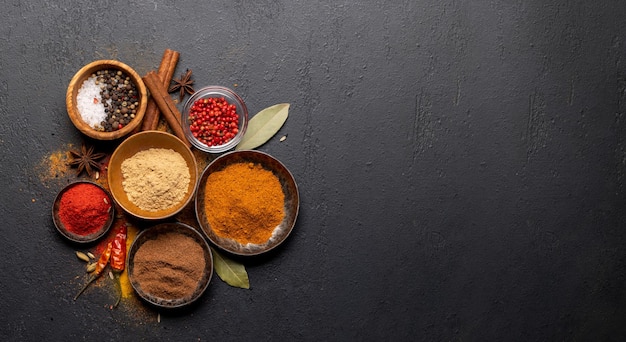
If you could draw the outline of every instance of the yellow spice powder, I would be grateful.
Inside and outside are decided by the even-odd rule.
[[[122,162],[121,167],[122,174],[124,179],[122,183],[124,190],[128,196],[129,200],[143,210],[152,211],[164,210],[173,207],[182,201],[187,193],[191,177],[189,169],[185,160],[179,153],[171,149],[151,148],[140,152]]]
[[[128,298],[134,294],[132,286],[128,277],[128,271],[126,267],[124,271],[120,274],[120,285],[121,293],[123,298]],[[138,229],[133,225],[127,225],[127,231],[126,250],[129,251],[132,244],[135,238],[138,233]]]

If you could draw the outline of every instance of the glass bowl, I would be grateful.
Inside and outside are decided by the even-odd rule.
[[[186,102],[183,108],[181,121],[183,130],[187,138],[193,146],[205,152],[212,153],[221,153],[234,148],[241,140],[247,128],[248,122],[248,110],[243,100],[232,90],[225,87],[217,86],[207,86],[195,92]],[[210,146],[198,139],[194,134],[191,127],[192,122],[190,118],[192,107],[196,101],[210,98],[224,98],[230,104],[235,106],[238,117],[238,131],[235,136],[223,144]]]
[[[137,236],[131,246],[128,253],[128,275],[131,285],[137,294],[145,301],[157,307],[169,309],[174,308],[180,308],[188,305],[200,298],[207,288],[211,280],[213,272],[213,260],[209,245],[201,233],[186,224],[172,222],[159,224],[141,231]],[[177,281],[187,277],[182,273],[187,266],[186,272],[192,271],[182,258],[176,258],[176,253],[186,254],[188,250],[182,251],[170,250],[154,257],[159,258],[149,262],[145,261],[142,265],[138,264],[137,253],[144,245],[153,251],[161,244],[167,244],[176,235],[181,235],[193,242],[201,248],[205,266],[202,270],[193,269],[201,273],[197,281],[184,290],[187,294],[172,295],[165,299],[158,292],[150,292],[150,288],[147,283],[142,283],[141,274],[151,274],[146,281],[152,282],[160,279],[178,284]],[[151,271],[145,267],[152,267],[155,269]],[[159,292],[167,292],[162,288]],[[146,243],[152,244],[149,248]],[[163,270],[169,266],[169,270]]]
[[[293,230],[299,210],[299,191],[293,175],[279,160],[264,152],[253,150],[240,150],[226,153],[218,157],[207,166],[200,177],[195,200],[195,209],[198,222],[201,228],[210,241],[222,250],[240,256],[249,256],[258,255],[270,251],[283,243]],[[259,164],[263,169],[271,171],[279,180],[284,196],[284,215],[283,219],[274,230],[273,234],[267,242],[260,244],[242,244],[235,240],[219,236],[212,228],[208,218],[205,202],[206,186],[209,175],[220,171],[233,164],[248,163]]]
[[[59,233],[69,240],[78,243],[91,243],[103,237],[109,230],[114,220],[115,214],[114,203],[111,195],[105,188],[98,184],[90,181],[76,181],[65,186],[57,195],[53,203],[52,212],[53,223]],[[79,184],[86,184],[94,186],[101,190],[104,193],[103,202],[106,197],[106,202],[110,207],[107,219],[101,228],[87,235],[82,235],[68,229],[63,223],[59,213],[60,209],[61,199],[65,193]]]

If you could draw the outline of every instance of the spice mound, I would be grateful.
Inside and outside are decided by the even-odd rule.
[[[63,193],[60,199],[58,213],[60,221],[69,232],[82,236],[86,236],[98,232],[105,224],[108,220],[111,208],[111,204],[106,193],[96,185],[87,183],[80,183],[70,187],[68,190]]]
[[[139,152],[122,162],[121,167],[123,178],[122,186],[130,201],[142,210],[151,211],[167,210],[183,201],[187,193],[191,177],[189,168],[184,158],[177,152],[170,149],[154,148]]]
[[[139,101],[137,88],[129,76],[122,71],[111,69],[97,71],[84,81],[77,93],[77,108],[83,120],[89,125],[96,130],[109,132],[121,129],[135,118],[139,105]]]
[[[151,296],[167,300],[190,298],[195,292],[204,274],[206,263],[202,247],[192,238],[186,235],[173,232],[160,234],[154,239],[146,240],[137,250],[134,256],[134,267],[133,276],[143,292]]]
[[[277,226],[282,222],[284,215],[284,194],[279,180],[272,172],[255,163],[236,163],[208,176],[205,188],[205,211],[207,215],[207,219],[214,233],[220,237],[232,239],[241,244],[263,244],[269,240]]]

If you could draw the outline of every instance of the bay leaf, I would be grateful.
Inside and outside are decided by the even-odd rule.
[[[219,253],[212,247],[210,247],[213,258],[214,268],[218,276],[225,282],[231,286],[240,288],[249,289],[250,287],[247,271],[243,265],[232,260]]]
[[[240,143],[237,145],[236,150],[246,150],[253,149],[265,143],[275,135],[287,119],[290,105],[289,103],[281,103],[265,108],[252,117],[248,123],[247,129]]]

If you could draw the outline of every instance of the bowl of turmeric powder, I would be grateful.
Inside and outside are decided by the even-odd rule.
[[[200,226],[210,241],[221,249],[230,253],[243,256],[256,255],[272,250],[284,242],[293,230],[299,210],[299,194],[297,185],[291,172],[277,159],[266,153],[254,150],[231,151],[217,158],[205,168],[199,181],[195,201],[196,215]]]

